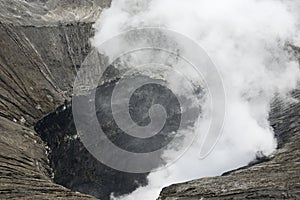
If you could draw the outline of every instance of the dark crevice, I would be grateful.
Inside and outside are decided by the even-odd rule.
[[[35,130],[47,144],[50,148],[49,155],[50,164],[53,170],[54,176],[53,178],[54,182],[76,191],[94,196],[103,200],[108,200],[111,194],[118,196],[130,193],[139,187],[147,184],[147,178],[148,173],[128,173],[115,170],[103,164],[96,159],[89,153],[80,140],[74,122],[72,111],[72,102],[66,102],[56,110],[36,123]],[[147,125],[149,122],[148,110],[154,104],[161,104],[166,109],[167,115],[167,119],[163,129],[159,134],[150,141],[138,139],[134,139],[125,135],[117,126],[113,118],[111,109],[109,104],[112,92],[118,79],[116,79],[97,87],[96,100],[97,119],[108,138],[119,147],[134,152],[150,152],[165,145],[168,142],[169,134],[177,130],[180,118],[180,106],[176,98],[172,92],[161,87],[149,84],[146,88],[141,88],[135,92],[130,101],[130,113],[138,125]],[[88,117],[89,113],[82,113],[83,117]],[[87,96],[73,98],[83,98],[84,101]]]
[[[80,140],[77,136],[77,132],[74,124],[72,112],[71,103],[69,102],[58,108],[55,112],[51,113],[45,117],[36,124],[35,129],[50,148],[49,156],[50,162],[54,175],[53,180],[57,183],[73,190],[88,194],[104,200],[108,199],[111,193],[118,195],[126,194],[134,190],[139,186],[147,184],[146,177],[147,174],[131,174],[115,170],[108,167],[96,160],[86,149]]]

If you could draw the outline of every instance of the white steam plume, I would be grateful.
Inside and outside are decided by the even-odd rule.
[[[298,64],[289,54],[286,50],[286,43],[297,43],[298,24],[299,18],[297,12],[300,7],[300,3],[293,0],[282,1],[278,0],[164,0],[113,0],[111,7],[103,12],[95,27],[97,32],[92,42],[96,47],[105,40],[123,31],[137,27],[164,27],[186,35],[195,40],[204,48],[218,67],[224,81],[227,99],[226,116],[223,133],[217,145],[211,154],[203,160],[199,160],[199,143],[194,144],[185,155],[175,163],[164,170],[150,173],[148,177],[149,185],[138,189],[129,195],[121,197],[121,199],[155,199],[162,188],[173,183],[209,176],[219,175],[224,172],[247,164],[255,158],[256,153],[260,151],[267,155],[272,154],[276,147],[276,141],[268,119],[271,101],[277,96],[287,98],[287,93],[296,88],[300,77]],[[206,122],[202,121],[201,128],[205,127]]]

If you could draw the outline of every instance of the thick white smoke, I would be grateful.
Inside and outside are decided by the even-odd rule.
[[[268,120],[271,101],[275,97],[287,98],[287,93],[296,88],[300,76],[298,64],[286,50],[286,43],[297,43],[298,23],[299,17],[297,13],[300,4],[292,0],[285,1],[275,0],[147,0],[113,0],[111,7],[103,12],[99,20],[95,25],[96,33],[93,43],[96,47],[102,42],[123,31],[137,27],[164,27],[186,35],[195,40],[205,49],[219,69],[225,85],[227,99],[226,116],[223,133],[217,145],[211,154],[203,160],[198,159],[199,149],[199,143],[195,143],[183,157],[175,163],[164,170],[150,173],[148,177],[149,185],[138,189],[129,195],[120,199],[156,199],[162,187],[175,183],[203,177],[219,175],[224,172],[247,164],[254,159],[257,152],[262,152],[266,155],[272,154],[276,147],[276,141]],[[202,121],[201,128],[205,127],[206,123]]]

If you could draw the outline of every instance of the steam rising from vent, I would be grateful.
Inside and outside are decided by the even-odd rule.
[[[93,44],[96,48],[103,42],[115,35],[133,28],[148,27],[158,27],[167,28],[185,35],[196,41],[206,50],[210,57],[218,67],[223,80],[226,94],[226,117],[222,136],[213,151],[203,160],[199,159],[199,147],[201,141],[195,142],[180,159],[168,168],[150,173],[148,177],[149,182],[148,186],[139,188],[131,194],[117,198],[124,199],[155,199],[163,187],[175,183],[203,177],[219,175],[226,171],[246,165],[256,157],[258,151],[269,157],[276,148],[276,141],[268,119],[271,101],[275,98],[289,99],[288,93],[297,87],[300,76],[298,64],[289,52],[287,43],[300,43],[297,39],[299,28],[297,12],[299,5],[296,0],[285,1],[275,0],[228,0],[224,1],[220,0],[114,0],[110,8],[104,11],[95,26],[96,34],[93,40]],[[200,124],[199,129],[205,129],[208,123],[204,118]],[[166,156],[173,153],[165,151]]]

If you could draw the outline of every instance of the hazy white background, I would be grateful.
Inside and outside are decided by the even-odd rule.
[[[149,185],[138,189],[131,194],[120,199],[138,199],[151,200],[156,198],[162,188],[173,183],[185,181],[202,177],[219,175],[224,172],[247,164],[255,158],[256,153],[260,151],[267,155],[272,154],[276,147],[276,142],[273,131],[268,121],[271,100],[276,96],[288,100],[288,93],[297,86],[300,76],[298,65],[296,61],[286,50],[285,46],[288,42],[300,45],[299,26],[299,16],[300,2],[295,0],[167,0],[113,0],[111,7],[103,12],[95,27],[97,31],[92,43],[97,47],[104,41],[121,32],[136,27],[164,27],[181,33],[197,41],[207,52],[219,69],[223,79],[227,97],[226,116],[222,137],[214,150],[204,161],[198,158],[200,141],[193,145],[189,150],[180,160],[164,170],[151,173],[148,177]],[[204,118],[201,127],[205,127],[207,123]]]

